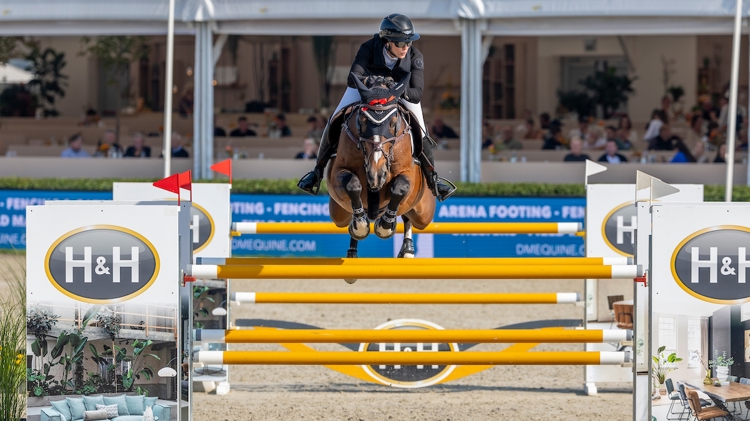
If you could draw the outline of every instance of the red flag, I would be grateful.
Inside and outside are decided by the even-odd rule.
[[[184,172],[179,174],[179,186],[181,189],[185,189],[190,191],[190,200],[192,201],[192,170],[188,170]]]
[[[153,183],[153,186],[173,193],[177,194],[178,198],[178,205],[180,205],[180,196],[179,192],[180,187],[179,176],[178,174],[173,174],[173,175],[157,181]]]
[[[211,170],[228,176],[230,184],[232,183],[232,159],[227,159],[217,163],[211,166]]]

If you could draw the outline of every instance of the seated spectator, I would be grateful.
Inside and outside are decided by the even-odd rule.
[[[618,150],[631,150],[632,145],[628,139],[623,139],[618,136],[618,132],[615,127],[610,125],[605,127],[605,136],[606,142],[613,141],[617,144]]]
[[[122,154],[122,148],[119,143],[117,139],[116,134],[114,130],[107,130],[104,134],[103,140],[98,140],[97,144],[97,148],[94,156],[99,157],[115,157]]]
[[[324,128],[324,124],[321,128],[320,121],[322,118],[315,116],[311,116],[307,119],[308,127],[308,131],[305,136],[314,140],[316,144],[320,143],[323,134]]]
[[[445,125],[441,117],[436,117],[434,120],[433,125],[431,129],[432,136],[435,140],[446,139],[455,139],[459,138],[455,131],[449,126]]]
[[[726,163],[726,150],[727,148],[725,143],[722,143],[719,147],[715,158],[713,162],[716,163]]]
[[[216,117],[214,114],[214,122],[213,120],[214,128],[214,137],[226,137],[227,135],[225,130],[221,127],[217,125]]]
[[[704,121],[709,123],[712,122],[719,124],[720,122],[719,118],[720,112],[714,107],[710,96],[706,95],[703,99],[701,103],[701,115]]]
[[[501,129],[501,148],[506,149],[523,149],[522,143],[518,140],[514,138],[514,132],[511,126],[507,125]]]
[[[683,143],[682,139],[672,133],[670,125],[665,123],[661,125],[658,136],[652,139],[649,144],[648,150],[674,150],[677,146],[677,142]]]
[[[545,131],[548,130],[551,122],[551,118],[549,114],[550,113],[544,113],[540,114],[539,120],[540,122],[540,126],[541,130]]]
[[[279,137],[287,137],[292,136],[291,130],[286,124],[286,119],[284,114],[280,113],[281,114],[277,114],[274,120],[276,127],[276,131]]]
[[[587,116],[579,117],[579,127],[570,131],[568,138],[579,137],[582,141],[585,149],[589,143],[593,146],[597,140],[596,132],[594,134],[589,125],[589,121]],[[604,145],[602,142],[601,148],[603,149]]]
[[[524,127],[522,139],[527,140],[527,139],[534,140],[539,140],[543,139],[544,135],[542,131],[535,128],[535,123],[533,119],[529,118],[524,121],[523,125]]]
[[[636,131],[632,127],[632,122],[630,118],[626,113],[619,118],[618,125],[616,136],[620,139],[622,143],[626,145],[631,145],[626,149],[631,149],[634,144],[638,141],[638,137]]]
[[[696,163],[703,162],[705,159],[704,155],[705,147],[703,143],[701,142],[696,143],[691,151],[683,141],[680,139],[674,142],[678,151],[673,157],[670,162],[673,163]]]
[[[172,132],[171,141],[171,156],[174,158],[189,158],[189,154],[182,146],[183,142],[183,138],[180,134],[176,132]],[[159,156],[163,158],[163,153]]]
[[[597,160],[600,162],[604,162],[614,164],[624,163],[628,162],[627,158],[623,155],[617,153],[618,149],[617,142],[614,140],[608,140],[605,147],[605,153]]]
[[[68,139],[69,147],[61,153],[61,157],[66,158],[90,158],[90,154],[82,149],[83,139],[81,134],[75,134]]]
[[[489,121],[485,120],[482,127],[482,137],[483,141],[482,145],[482,149],[486,149],[493,145],[494,148],[494,129],[492,125]]]
[[[661,110],[666,119],[663,121],[668,123],[674,119],[674,114],[671,108],[672,103],[671,99],[668,95],[664,95],[661,100]]]
[[[296,155],[294,159],[317,159],[317,152],[318,146],[313,138],[306,138],[303,142],[303,150]]]
[[[246,117],[242,116],[238,118],[238,128],[232,131],[230,134],[231,137],[239,137],[252,136],[256,136],[256,132],[250,129],[248,121]]]
[[[149,158],[151,155],[151,148],[145,145],[145,142],[143,134],[139,132],[133,133],[132,145],[127,148],[124,157],[130,157]]]
[[[585,161],[590,159],[587,154],[582,153],[583,145],[583,141],[579,137],[575,137],[570,139],[570,150],[571,152],[564,157],[564,162],[578,162]]]
[[[562,148],[563,144],[563,140],[561,132],[561,124],[559,120],[553,120],[550,124],[548,133],[544,136],[544,143],[542,147],[543,150],[557,150]]]
[[[588,136],[584,141],[583,146],[584,150],[604,150],[606,145],[607,139],[605,132],[598,127],[591,127],[588,131]]]
[[[667,118],[663,111],[658,109],[656,109],[652,112],[651,119],[646,128],[646,131],[644,135],[644,139],[646,142],[650,142],[659,135],[660,130],[663,124],[667,124]]]
[[[90,108],[86,111],[84,120],[78,125],[83,126],[97,126],[99,122],[100,119],[97,113],[94,109]]]

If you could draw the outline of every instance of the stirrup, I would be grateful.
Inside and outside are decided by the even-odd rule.
[[[318,173],[317,169],[309,172],[298,181],[297,187],[306,192],[312,195],[317,195],[320,189],[322,178]]]
[[[451,197],[457,190],[457,186],[449,180],[438,176],[435,184],[435,188],[436,196],[441,203]],[[450,190],[445,194],[440,194],[439,185],[442,182],[448,186]]]

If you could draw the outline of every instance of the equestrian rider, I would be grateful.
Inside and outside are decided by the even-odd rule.
[[[317,193],[326,166],[330,158],[336,152],[339,135],[329,136],[329,129],[334,118],[342,108],[360,101],[360,96],[353,78],[358,77],[375,76],[392,77],[396,82],[411,72],[409,87],[404,91],[402,104],[417,117],[423,136],[423,151],[418,158],[422,172],[430,189],[439,200],[443,201],[452,195],[456,189],[454,185],[444,183],[434,170],[433,148],[435,144],[426,131],[420,103],[424,84],[424,65],[422,53],[411,46],[412,42],[420,38],[408,17],[398,14],[391,14],[383,19],[379,33],[361,45],[351,69],[347,90],[328,123],[323,133],[314,170],[305,175],[298,183],[299,188],[313,195]]]

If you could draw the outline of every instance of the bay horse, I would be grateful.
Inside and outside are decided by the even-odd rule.
[[[367,87],[354,75],[362,101],[349,106],[343,115],[333,119],[335,124],[343,119],[337,154],[328,167],[326,177],[329,188],[329,210],[332,221],[339,227],[347,226],[351,238],[346,257],[356,259],[358,242],[366,238],[370,232],[370,220],[374,220],[374,231],[377,236],[384,239],[390,238],[396,233],[397,216],[401,216],[404,222],[404,239],[398,257],[412,258],[416,254],[412,237],[412,226],[422,230],[431,223],[435,214],[436,199],[427,186],[418,163],[414,158],[421,150],[412,150],[421,146],[412,135],[412,121],[415,132],[419,130],[419,123],[398,100],[408,85],[410,74],[396,84],[391,78],[371,77],[366,78]]]

